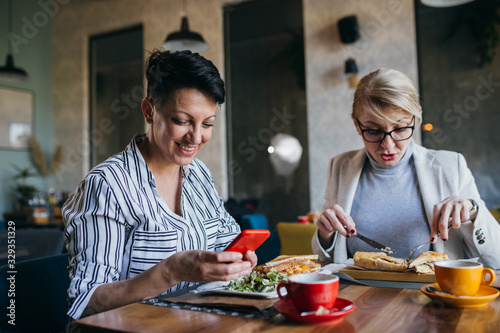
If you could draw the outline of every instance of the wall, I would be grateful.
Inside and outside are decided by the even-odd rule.
[[[63,166],[54,178],[32,178],[29,182],[45,190],[51,187],[72,191],[89,170],[89,162],[87,158],[88,106],[88,40],[89,36],[139,24],[144,25],[145,57],[148,50],[159,47],[167,34],[179,28],[182,0],[150,0],[146,2],[130,0],[87,1],[49,0],[42,2],[26,0],[14,0],[13,32],[26,38],[14,55],[16,65],[25,69],[32,76],[29,81],[16,84],[0,83],[4,86],[34,91],[35,124],[34,133],[50,162],[56,144],[65,144]],[[405,72],[417,84],[417,69],[414,8],[412,0],[303,0],[307,86],[311,209],[317,210],[322,208],[328,160],[343,151],[362,147],[362,141],[355,132],[350,117],[353,90],[348,88],[343,72],[343,62],[350,56],[355,57],[362,76],[382,66],[392,67]],[[466,53],[457,58],[463,38],[470,38],[464,30],[460,32],[446,43],[442,43],[431,33],[433,43],[424,55],[428,70],[422,74],[423,82],[433,88],[423,92],[424,117],[440,127],[456,124],[442,118],[445,111],[473,98],[480,78],[491,76],[496,85],[499,80],[497,76],[500,57],[482,70],[469,65],[468,69],[457,71],[456,66],[470,62]],[[499,113],[494,111],[498,98],[498,92],[495,85],[493,93],[465,117],[458,128],[446,133],[446,141],[430,136],[424,137],[424,144],[432,148],[457,150],[464,153],[475,176],[481,193],[492,207],[499,204],[498,139],[484,134],[496,131]],[[187,9],[191,30],[202,32],[211,48],[204,55],[213,61],[224,75],[222,19],[222,6],[231,1],[217,0],[187,0]],[[225,125],[225,114],[222,106],[211,143],[198,156],[207,163],[214,174],[218,188],[223,196],[227,196]],[[13,208],[14,196],[12,191],[14,170],[11,163],[24,167],[31,165],[29,151],[0,149],[0,214]],[[336,23],[341,18],[355,13],[358,17],[362,38],[356,44],[347,46],[340,43]],[[0,1],[0,36],[7,35],[7,1]],[[0,42],[0,65],[4,65],[7,52],[7,40],[3,36]],[[445,74],[436,74],[436,69],[445,67],[450,79],[444,80]],[[438,15],[430,21],[440,25],[442,16]],[[444,58],[451,46],[454,50],[448,58]],[[431,112],[437,108],[443,112]],[[457,90],[463,95],[454,95]]]
[[[88,138],[88,44],[89,36],[108,32],[139,24],[143,24],[144,58],[148,57],[148,52],[160,47],[168,33],[179,30],[182,2],[178,0],[154,0],[148,1],[116,0],[106,1],[72,1],[63,6],[59,15],[55,16],[53,21],[54,87],[54,143],[65,143],[63,165],[55,178],[55,185],[63,190],[73,191],[89,170],[88,149],[88,140],[94,140],[99,145],[99,131],[92,137]],[[202,54],[214,62],[223,75],[222,4],[223,0],[186,1],[186,10],[191,30],[202,33],[210,49]],[[211,141],[198,156],[210,167],[221,195],[225,196],[227,187],[225,133],[225,111],[223,106],[219,112]],[[130,100],[134,103],[140,103],[140,96],[130,95]],[[126,105],[125,99],[118,102],[121,107]]]
[[[351,56],[356,60],[361,77],[381,67],[389,67],[399,70],[408,75],[418,88],[418,76],[414,8],[412,0],[388,0],[384,1],[360,0],[353,1],[343,0],[304,0],[304,20],[306,55],[307,99],[308,117],[311,209],[316,210],[322,209],[327,176],[327,168],[330,158],[345,151],[363,147],[362,140],[356,132],[350,116],[354,90],[349,88],[344,73],[344,61]],[[361,39],[351,45],[343,45],[340,40],[336,24],[339,19],[354,14],[358,17]],[[415,138],[419,142],[419,132]]]
[[[33,132],[50,164],[54,149],[52,135],[52,71],[51,26],[52,9],[40,6],[38,2],[30,0],[14,0],[12,4],[12,31],[16,36],[17,46],[12,49],[13,53],[15,66],[23,68],[30,76],[29,81],[17,83],[5,83],[0,81],[0,86],[9,87],[32,91],[34,95],[34,127]],[[16,172],[12,165],[13,164],[23,168],[32,166],[29,150],[14,150],[0,149],[0,220],[4,219],[2,215],[5,211],[12,211],[16,197],[12,189],[15,183],[12,179]],[[8,51],[7,31],[8,27],[8,1],[0,1],[0,66],[5,66],[5,62]],[[41,190],[47,190],[52,184],[50,177],[35,177],[28,180],[30,184],[37,186]]]
[[[353,91],[348,88],[343,72],[344,60],[351,55],[356,57],[362,76],[382,66],[395,68],[404,72],[417,83],[417,68],[413,0],[356,0],[303,0],[307,85],[311,208],[316,210],[322,208],[328,162],[331,157],[346,150],[361,147],[362,143],[355,131],[350,118],[350,107]],[[65,143],[64,163],[55,180],[55,186],[72,192],[88,171],[87,147],[88,115],[88,36],[143,23],[145,56],[148,50],[159,47],[168,33],[179,29],[181,5],[181,0],[151,0],[146,2],[127,0],[108,0],[104,1],[73,1],[62,6],[60,14],[54,17],[53,26],[54,84],[53,88],[54,122],[54,143]],[[191,30],[201,32],[211,48],[202,55],[212,60],[222,73],[224,67],[222,22],[222,6],[228,1],[218,0],[193,0],[185,2]],[[210,167],[222,196],[227,195],[225,124],[223,107],[219,115],[212,139],[199,156]],[[362,36],[361,40],[352,46],[341,46],[336,28],[338,18],[355,13],[358,15]]]

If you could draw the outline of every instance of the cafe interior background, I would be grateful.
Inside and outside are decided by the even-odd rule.
[[[322,209],[329,159],[337,154],[364,146],[350,119],[355,80],[381,67],[394,68],[407,74],[418,87],[423,107],[423,126],[414,139],[428,148],[453,150],[465,155],[483,199],[491,210],[500,206],[500,136],[498,132],[500,121],[500,58],[498,45],[500,8],[498,1],[480,0],[449,7],[433,7],[416,0],[264,0],[246,1],[212,0],[38,0],[0,1],[0,61],[6,60],[9,53],[13,56],[15,66],[26,71],[28,79],[14,82],[2,79],[0,83],[0,124],[2,131],[0,154],[0,217],[4,230],[9,220],[18,219],[17,228],[35,226],[37,231],[50,227],[57,219],[57,209],[94,165],[124,148],[135,133],[146,131],[139,105],[144,93],[143,64],[150,50],[160,48],[168,35],[179,30],[183,13],[188,19],[190,31],[199,33],[209,47],[201,53],[219,68],[227,86],[227,101],[217,112],[217,121],[211,141],[198,156],[211,170],[218,190],[236,218],[249,213],[264,214],[273,232],[278,222],[295,222],[299,216]],[[27,207],[20,204],[19,184],[35,187],[39,192]],[[43,214],[43,205],[50,207],[48,218],[33,219],[33,213]],[[32,214],[30,226],[22,217],[27,208]],[[10,123],[24,124],[14,132]]]

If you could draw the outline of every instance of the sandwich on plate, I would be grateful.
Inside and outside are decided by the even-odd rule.
[[[408,269],[408,263],[403,259],[389,256],[383,252],[367,252],[357,251],[353,257],[354,261],[354,265],[358,267],[370,270],[375,270],[390,271],[403,272]]]
[[[255,267],[254,270],[263,273],[267,273],[271,271],[275,271],[278,273],[283,273],[289,276],[294,274],[303,273],[308,273],[317,272],[321,269],[321,265],[314,261],[318,259],[318,255],[314,255],[281,255],[270,261],[264,264]]]
[[[355,266],[370,270],[392,271],[399,272],[404,272],[409,269],[414,271],[419,274],[424,273],[430,274],[434,273],[434,268],[433,263],[439,261],[448,260],[448,256],[443,253],[431,251],[421,252],[415,259],[408,263],[405,259],[398,258],[389,256],[385,253],[381,252],[365,252],[357,251],[353,257]]]
[[[232,291],[260,293],[273,292],[281,281],[287,282],[289,276],[294,274],[318,272],[321,268],[320,264],[313,261],[318,259],[318,255],[281,255],[264,264],[255,267],[251,274],[230,282],[227,290]]]
[[[409,264],[409,269],[413,270],[418,273],[425,273],[430,274],[434,273],[434,262],[448,260],[448,256],[443,253],[431,251],[426,251],[421,253],[413,260]]]

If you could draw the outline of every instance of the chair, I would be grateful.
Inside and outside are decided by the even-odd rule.
[[[13,270],[6,265],[0,267],[0,319],[1,332],[65,332],[65,327],[68,321],[66,313],[68,309],[67,291],[70,282],[67,269],[68,263],[68,254],[60,254],[16,263],[14,273],[9,273]],[[7,322],[11,319],[7,315],[11,312],[8,308],[12,299],[15,299],[15,327]],[[15,297],[9,297],[9,290],[15,289]],[[9,277],[13,277],[13,284],[10,283]]]
[[[16,262],[54,255],[63,253],[64,249],[64,234],[62,230],[53,228],[24,228],[22,229],[17,229],[15,234],[16,254]],[[6,255],[8,239],[8,230],[0,230],[0,266],[7,264],[7,255]]]
[[[243,230],[246,229],[262,229],[269,230],[269,227],[267,219],[265,215],[261,214],[247,214],[242,216],[241,221],[241,226]]]
[[[497,209],[489,209],[490,213],[493,215],[496,220],[500,222],[500,208],[495,208]]]
[[[311,244],[312,238],[316,230],[316,224],[305,224],[294,222],[296,223],[279,222],[277,225],[277,229],[281,245],[280,253],[283,255],[290,255],[313,254],[313,252]]]
[[[255,251],[258,258],[258,265],[262,264],[271,260],[278,256],[280,253],[280,241],[277,233],[271,232],[269,238]],[[241,221],[241,226],[243,230],[248,229],[261,229],[270,230],[266,216],[262,214],[248,214],[242,216]]]

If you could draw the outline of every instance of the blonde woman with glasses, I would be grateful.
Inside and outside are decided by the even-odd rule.
[[[410,79],[401,72],[391,69],[382,68],[367,75],[360,81],[354,96],[352,116],[354,125],[364,144],[364,149],[347,152],[333,158],[329,163],[324,209],[317,223],[318,229],[312,240],[313,251],[320,255],[320,260],[341,263],[352,257],[356,251],[375,251],[353,235],[360,233],[391,247],[395,252],[391,255],[405,259],[413,247],[431,241],[430,245],[420,248],[418,253],[429,250],[446,253],[450,258],[478,257],[485,266],[500,269],[500,227],[481,199],[474,180],[463,155],[453,152],[427,149],[415,143],[412,137],[422,120],[422,110],[416,90]]]

